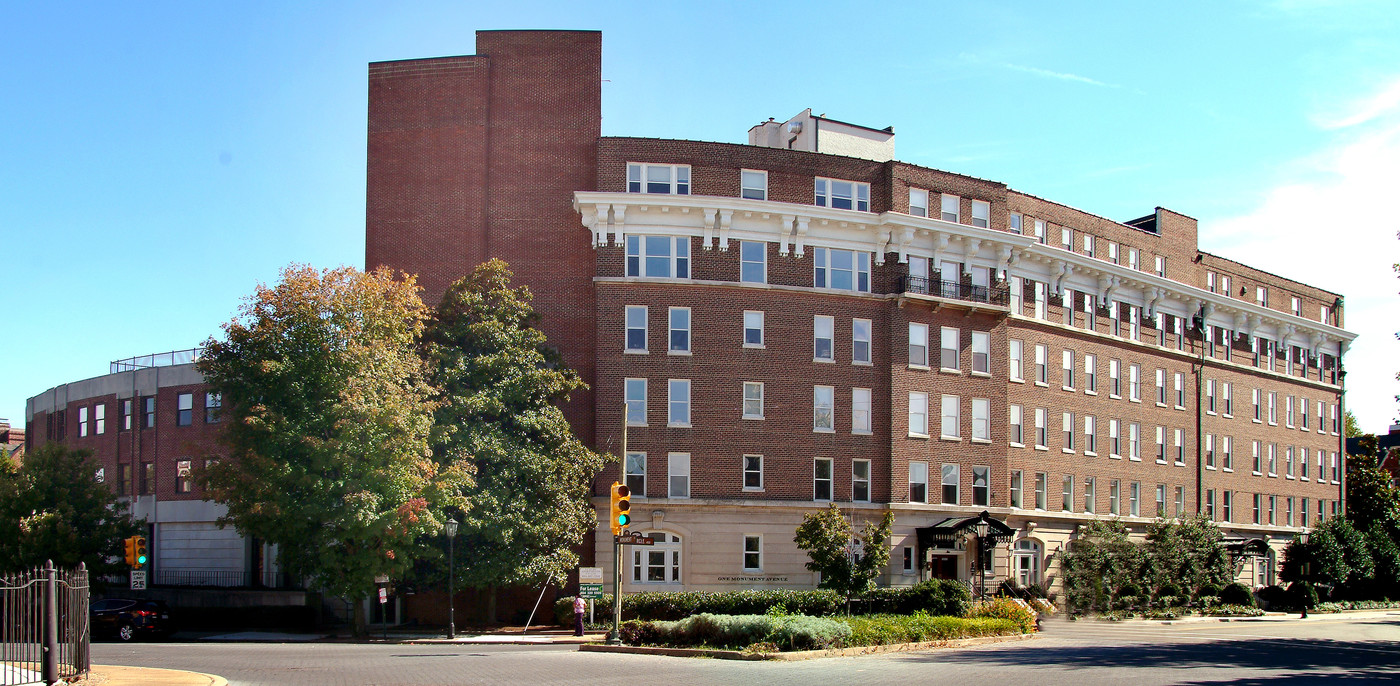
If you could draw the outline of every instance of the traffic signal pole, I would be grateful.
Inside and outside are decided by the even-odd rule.
[[[620,539],[617,533],[617,522],[611,503],[615,503],[617,490],[615,483],[609,490],[610,509],[609,520],[609,528],[614,540],[613,553],[614,570],[613,579],[613,626],[606,639],[605,643],[609,645],[618,645],[622,644],[620,632],[622,566],[622,556]],[[621,483],[626,484],[627,427],[628,423],[628,410],[625,400],[622,415],[621,449],[620,453],[619,472]]]

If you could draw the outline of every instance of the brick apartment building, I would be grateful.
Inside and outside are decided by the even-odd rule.
[[[1198,250],[1196,220],[1162,208],[1127,222],[1109,220],[985,180],[895,161],[893,130],[862,127],[804,113],[786,122],[769,120],[750,129],[748,145],[600,135],[601,34],[592,31],[479,31],[476,55],[374,63],[369,69],[366,267],[385,265],[419,275],[430,301],[480,260],[501,256],[534,292],[549,338],[591,385],[565,408],[577,431],[601,452],[620,453],[626,413],[626,464],[609,466],[594,482],[601,522],[606,518],[606,484],[623,479],[633,488],[637,529],[654,533],[658,545],[628,550],[623,569],[628,590],[805,587],[815,582],[791,538],[803,515],[834,501],[859,521],[896,513],[894,547],[885,583],[904,584],[928,576],[973,578],[975,544],[959,526],[984,511],[1014,533],[997,538],[992,580],[1053,581],[1056,554],[1087,519],[1116,516],[1140,531],[1153,517],[1207,512],[1238,549],[1264,553],[1241,564],[1241,578],[1271,583],[1277,551],[1299,531],[1341,510],[1341,356],[1353,335],[1343,330],[1341,296]],[[610,566],[612,541],[605,526],[592,541],[597,563]]]

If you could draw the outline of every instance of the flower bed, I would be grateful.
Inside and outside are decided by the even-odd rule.
[[[872,615],[834,619],[794,615],[716,615],[704,613],[676,621],[627,621],[622,628],[622,638],[626,644],[682,648],[699,647],[762,652],[827,649],[936,641],[1027,633],[1015,620],[998,617],[961,618],[918,613],[911,615]]]

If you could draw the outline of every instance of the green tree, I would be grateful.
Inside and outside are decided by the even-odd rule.
[[[1344,414],[1344,435],[1348,438],[1359,437],[1365,435],[1360,429],[1358,421],[1351,411],[1347,410]]]
[[[1148,563],[1146,569],[1153,584],[1160,594],[1162,588],[1177,587],[1182,597],[1195,597],[1203,587],[1219,588],[1233,580],[1230,562],[1221,542],[1223,537],[1213,522],[1205,515],[1196,515],[1179,520],[1157,520],[1147,526],[1147,544],[1143,554]]]
[[[833,503],[824,509],[806,514],[802,523],[796,530],[795,543],[808,553],[810,560],[806,565],[806,569],[821,574],[820,588],[828,588],[843,594],[847,598],[848,612],[851,599],[862,595],[874,587],[875,581],[889,563],[889,545],[893,521],[893,514],[887,511],[879,523],[865,522],[857,539],[852,525],[841,512],[837,504]],[[860,555],[854,554],[858,546]]]
[[[132,521],[125,503],[117,500],[115,492],[95,478],[100,466],[88,450],[74,450],[57,443],[46,443],[25,456],[24,462],[18,467],[8,459],[0,460],[0,571],[16,571],[41,566],[48,559],[60,568],[75,568],[80,563],[85,564],[92,579],[122,571],[122,540],[140,532],[140,527]]]
[[[1347,455],[1346,460],[1346,518],[1354,523],[1359,529],[1367,529],[1374,523],[1379,523],[1391,532],[1400,531],[1400,490],[1393,485],[1389,474],[1379,468],[1373,457],[1361,455]]]
[[[538,327],[528,288],[512,288],[507,263],[493,258],[450,287],[432,315],[424,339],[424,353],[434,385],[439,389],[432,444],[436,461],[446,469],[475,474],[474,482],[465,482],[461,494],[470,505],[451,514],[460,519],[458,580],[467,586],[489,589],[487,617],[494,622],[496,587],[563,576],[579,563],[575,549],[598,519],[590,500],[590,479],[602,468],[603,458],[577,439],[559,407],[573,391],[586,387],[578,375],[565,367]]]
[[[242,534],[278,544],[283,567],[330,593],[356,600],[369,598],[378,575],[397,576],[416,554],[421,535],[441,527],[434,514],[447,504],[459,504],[460,483],[468,476],[452,469],[439,470],[428,447],[432,394],[418,350],[425,310],[412,276],[399,280],[386,268],[367,273],[348,268],[319,271],[304,265],[286,268],[277,286],[260,286],[240,309],[240,316],[224,326],[224,340],[209,339],[197,367],[212,391],[221,393],[228,421],[223,436],[231,459],[219,461],[205,472],[212,499],[229,507],[223,522],[233,524]],[[355,602],[355,630],[364,633],[363,603]]]
[[[1070,609],[1079,611],[1110,610],[1130,596],[1137,600],[1145,590],[1139,585],[1148,582],[1143,573],[1145,559],[1143,547],[1129,540],[1127,526],[1117,520],[1096,520],[1081,525],[1076,536],[1061,555],[1061,569]]]

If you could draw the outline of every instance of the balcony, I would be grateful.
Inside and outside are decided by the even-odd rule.
[[[1009,289],[1005,286],[981,286],[966,284],[956,281],[947,281],[925,277],[903,276],[901,280],[901,293],[923,295],[944,299],[987,304],[1003,307],[1009,306]]]

